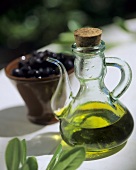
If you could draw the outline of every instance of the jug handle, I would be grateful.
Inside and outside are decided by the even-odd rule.
[[[119,69],[121,73],[121,78],[118,84],[113,90],[113,91],[110,92],[112,97],[112,98],[116,100],[118,98],[126,91],[130,84],[132,79],[132,72],[130,66],[124,61],[118,58],[114,57],[107,57],[106,56],[105,61],[106,66],[111,66],[115,67]]]

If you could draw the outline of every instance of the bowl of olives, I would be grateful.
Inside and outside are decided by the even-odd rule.
[[[6,75],[16,87],[18,91],[23,99],[27,107],[28,112],[27,116],[30,121],[30,122],[43,125],[47,125],[52,124],[58,121],[55,117],[52,111],[50,102],[53,94],[54,93],[58,83],[59,79],[59,71],[58,67],[54,64],[47,62],[46,59],[48,56],[56,59],[63,63],[69,75],[69,78],[72,79],[74,70],[74,56],[72,55],[61,53],[56,53],[46,50],[44,51],[35,51],[30,54],[17,58],[9,63],[6,67],[5,70]]]

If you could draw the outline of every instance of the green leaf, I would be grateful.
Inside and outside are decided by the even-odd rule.
[[[29,167],[29,170],[38,170],[38,166],[37,159],[34,157],[29,157],[26,162]]]
[[[64,154],[62,153],[61,157],[57,163],[52,170],[74,170],[78,168],[82,163],[85,159],[85,148],[81,146],[82,147],[76,147],[72,149],[68,150],[65,151]]]
[[[26,142],[24,138],[20,143],[20,154],[21,152],[20,156],[20,160],[22,165],[25,163],[27,154]]]
[[[28,164],[24,164],[22,168],[20,169],[23,170],[30,170],[29,167],[29,165]]]
[[[51,160],[46,169],[47,170],[52,170],[52,169],[55,165],[57,162],[57,160],[58,162],[62,151],[62,145],[60,144],[57,148]]]
[[[125,31],[127,32],[131,32],[130,31],[128,28],[124,19],[119,17],[115,17],[114,20],[115,24],[117,25]]]
[[[7,146],[5,154],[5,158],[7,169],[8,170],[18,170],[20,162],[20,142],[18,138],[13,138],[15,139],[10,140]]]

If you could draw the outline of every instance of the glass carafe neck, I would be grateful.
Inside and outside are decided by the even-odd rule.
[[[104,61],[105,55],[104,57],[105,44],[102,40],[101,42],[98,46],[82,47],[78,47],[77,48],[76,43],[72,45],[72,50],[75,56],[75,74],[79,81],[83,81],[94,80],[99,79],[104,76],[105,72],[105,66]]]

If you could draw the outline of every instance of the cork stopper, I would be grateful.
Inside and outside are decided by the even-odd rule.
[[[102,30],[101,30],[97,28],[93,28],[90,27],[86,28],[82,28],[74,31],[75,42],[76,42],[77,47],[84,47],[95,46],[99,44],[101,40]]]

